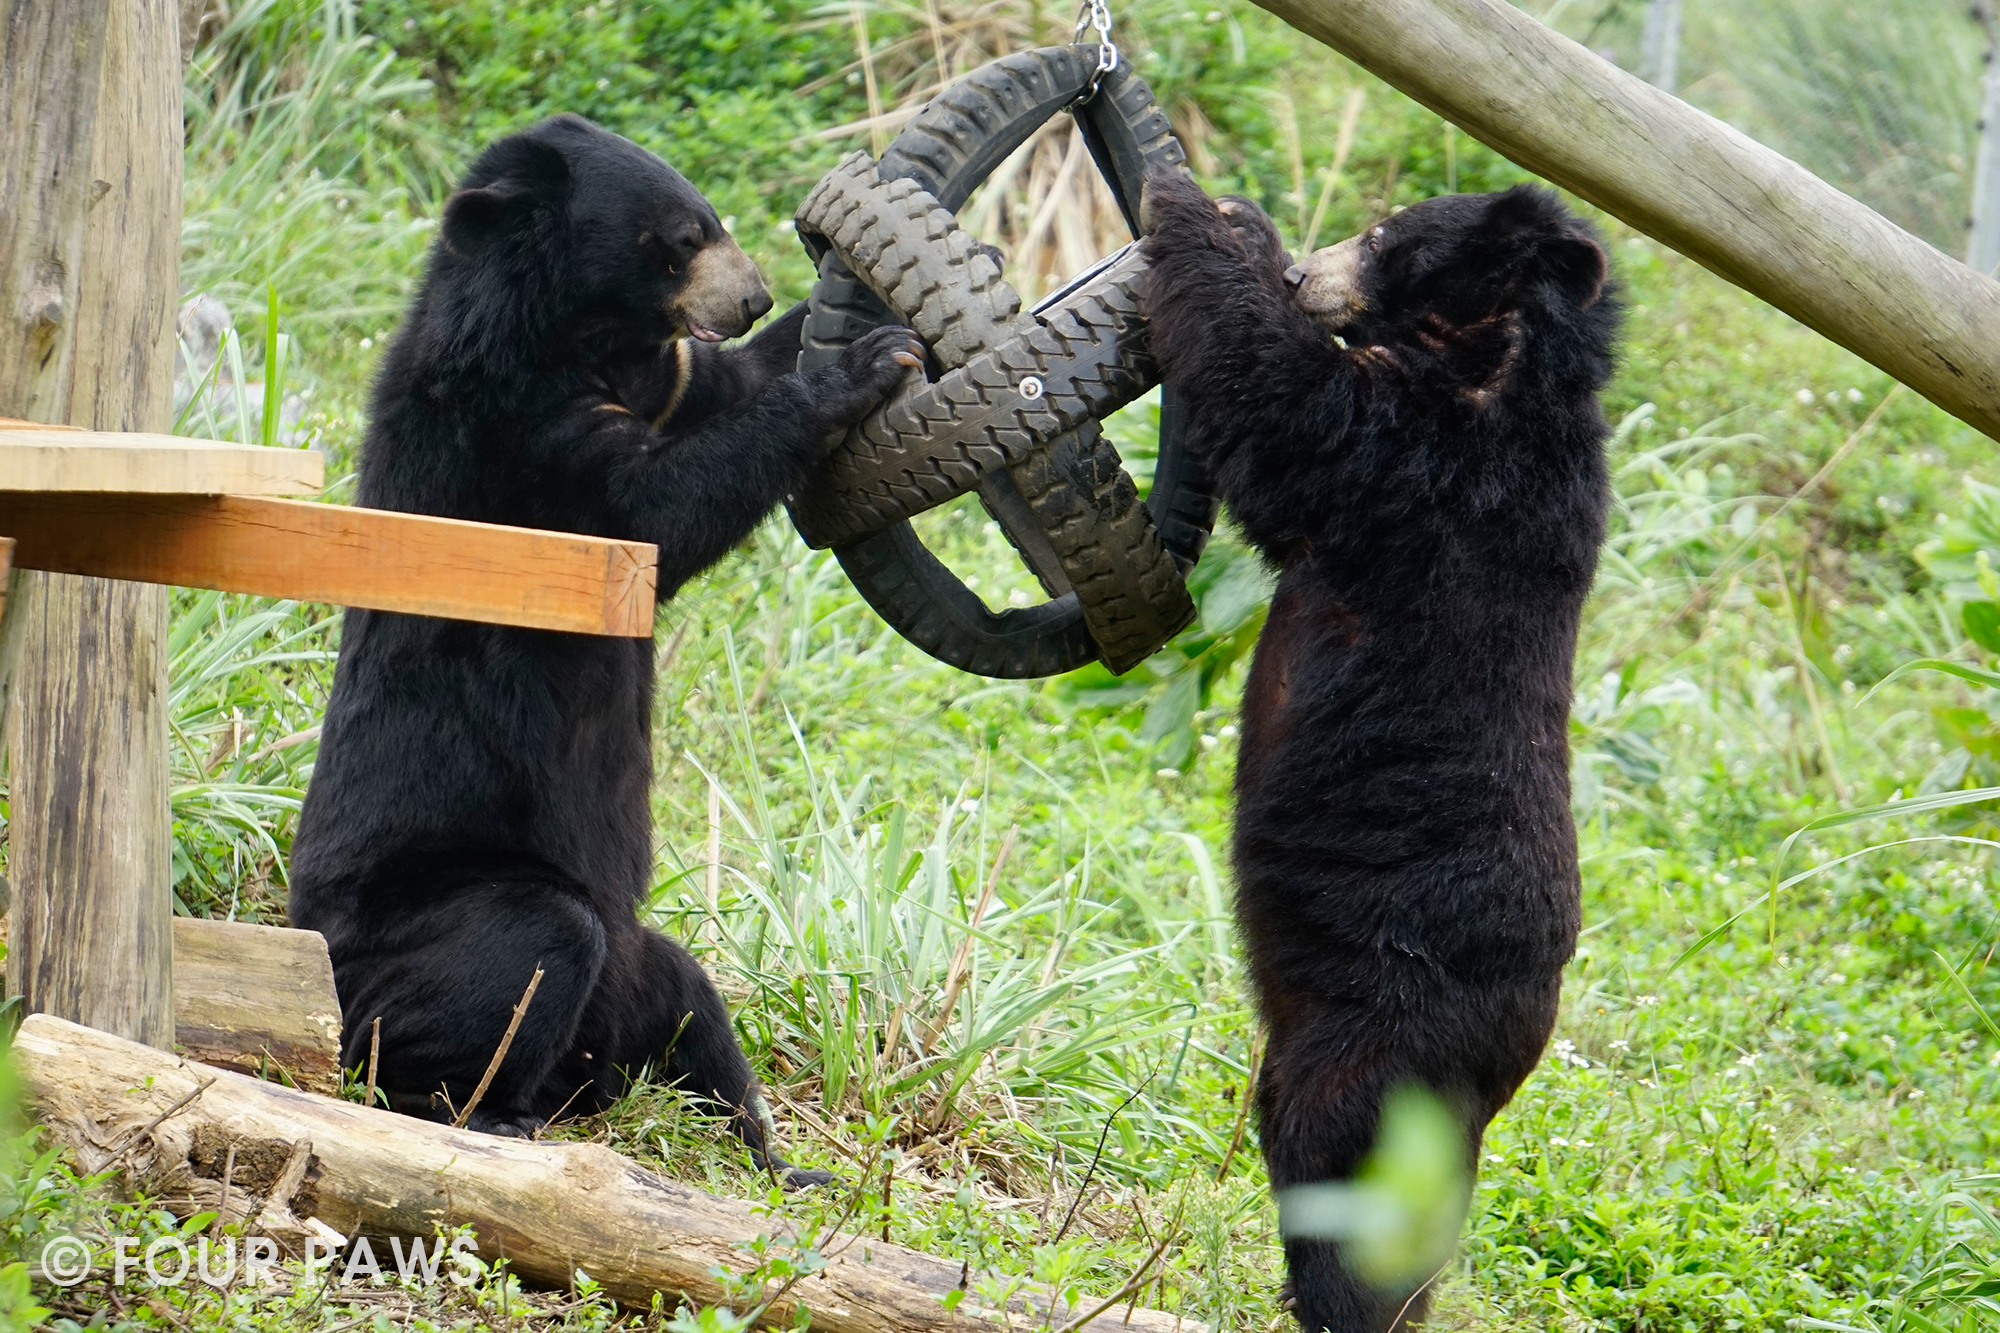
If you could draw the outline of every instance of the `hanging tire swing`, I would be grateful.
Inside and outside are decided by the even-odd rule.
[[[819,267],[798,367],[818,369],[866,331],[890,322],[909,324],[930,347],[937,380],[905,390],[847,435],[790,508],[809,545],[831,548],[864,599],[901,635],[941,661],[975,674],[1001,678],[1048,677],[1098,660],[1120,674],[1155,652],[1195,616],[1183,577],[1202,552],[1218,510],[1207,480],[1183,449],[1183,422],[1171,390],[1163,390],[1156,482],[1143,503],[1098,422],[1157,383],[1137,294],[1144,265],[1133,246],[1112,255],[1025,314],[990,255],[952,218],[978,184],[1054,115],[1069,110],[1135,237],[1141,185],[1151,170],[1184,168],[1185,156],[1146,85],[1106,44],[1050,47],[1009,55],[972,72],[930,101],[875,162],[853,153],[819,183],[798,210],[799,235]],[[1038,606],[993,611],[917,539],[910,517],[973,490],[1052,599]]]

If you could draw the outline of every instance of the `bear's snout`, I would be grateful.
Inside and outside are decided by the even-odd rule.
[[[1284,279],[1298,308],[1330,332],[1337,332],[1366,311],[1366,301],[1361,281],[1362,237],[1357,236],[1314,252],[1285,272]]]
[[[741,335],[773,307],[773,300],[757,267],[732,238],[725,234],[699,251],[689,265],[687,281],[671,301],[671,311],[686,328],[688,335],[703,341],[718,342]]]

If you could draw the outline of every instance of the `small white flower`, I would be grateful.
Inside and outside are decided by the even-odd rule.
[[[1488,1154],[1485,1159],[1487,1163],[1495,1165],[1504,1165],[1506,1158],[1500,1154]]]
[[[1615,1051],[1630,1050],[1630,1043],[1625,1040],[1621,1039],[1610,1042],[1610,1048]]]
[[[1549,1143],[1554,1146],[1569,1146],[1566,1138],[1552,1136],[1549,1140]]]
[[[1163,779],[1179,779],[1182,775],[1181,770],[1171,767],[1162,767],[1156,771],[1156,776]]]
[[[1857,388],[1851,387],[1846,391],[1846,396],[1849,402],[1856,403],[1863,401],[1864,396],[1861,390]]]
[[[1218,735],[1224,739],[1229,739],[1234,738],[1239,734],[1238,729],[1234,724],[1226,724],[1219,730]]]
[[[1754,1068],[1760,1055],[1753,1053],[1747,1053],[1739,1058],[1736,1063],[1737,1065],[1748,1068]]]
[[[1815,400],[1815,395],[1810,389],[1802,388],[1796,394],[1796,400],[1802,405],[1808,406],[1813,404]]]
[[[1653,995],[1641,995],[1634,999],[1635,1007],[1644,1008],[1656,1006],[1660,1003],[1660,997]]]
[[[373,339],[369,337],[363,337],[359,343],[360,349],[364,351],[369,350],[373,345]]]
[[[1204,734],[1200,736],[1200,744],[1204,750],[1214,750],[1219,743],[1218,738],[1214,735]]]
[[[960,802],[958,807],[961,812],[967,814],[972,814],[978,811],[980,804],[979,798],[969,798]]]

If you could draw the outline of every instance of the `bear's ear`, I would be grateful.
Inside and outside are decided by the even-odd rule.
[[[1587,308],[1598,299],[1607,276],[1607,257],[1595,240],[1572,220],[1553,195],[1536,187],[1518,185],[1496,197],[1487,215],[1485,233],[1525,264],[1536,279],[1552,282],[1577,308]]]
[[[1559,207],[1553,197],[1546,192],[1529,185],[1517,185],[1493,197],[1486,215],[1483,231],[1488,238],[1503,243],[1520,238],[1522,234],[1546,231],[1559,220]]]
[[[539,204],[559,198],[569,178],[569,164],[559,149],[522,136],[497,146],[498,162],[490,154],[481,164],[497,169],[495,179],[486,186],[459,190],[447,199],[442,220],[442,235],[448,249],[472,257],[525,222]]]
[[[453,252],[470,257],[483,252],[489,245],[515,228],[531,209],[536,192],[533,188],[518,180],[504,179],[484,187],[459,190],[448,198],[443,212],[442,231],[444,242]]]
[[[1543,272],[1577,309],[1588,308],[1598,300],[1607,277],[1608,263],[1604,250],[1592,237],[1571,227],[1563,227],[1555,237],[1539,246],[1538,259]]]

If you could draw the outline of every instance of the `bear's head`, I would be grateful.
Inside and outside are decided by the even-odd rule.
[[[1523,314],[1585,310],[1598,301],[1607,278],[1606,254],[1588,230],[1547,190],[1523,185],[1497,194],[1440,196],[1409,206],[1355,237],[1317,251],[1286,271],[1285,279],[1299,308],[1337,338],[1368,343],[1400,341],[1426,328],[1466,329]]]
[[[761,276],[699,191],[657,156],[577,115],[562,114],[494,143],[483,152],[444,209],[440,236],[447,253],[524,288],[518,296],[549,306],[550,323],[561,326],[581,321],[615,324],[624,335],[659,344],[685,335],[711,342],[741,335],[774,304]]]

